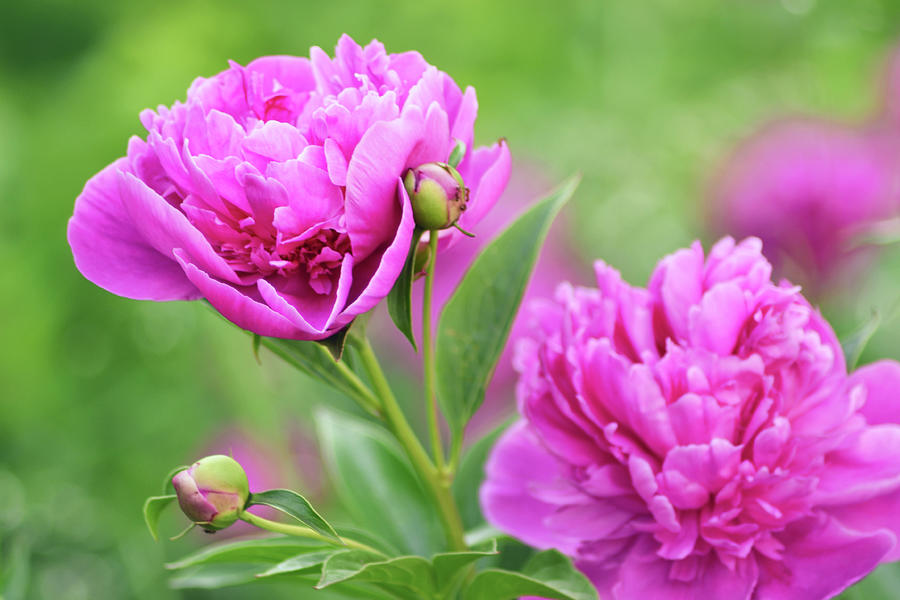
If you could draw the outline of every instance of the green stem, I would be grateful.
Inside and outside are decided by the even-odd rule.
[[[451,550],[460,551],[467,549],[463,536],[464,531],[461,518],[450,490],[449,479],[436,469],[409,424],[399,406],[368,339],[364,338],[359,341],[358,347],[363,364],[381,401],[384,418],[410,460],[413,467],[435,500],[448,544]]]
[[[383,553],[367,545],[349,538],[342,538],[338,541],[332,538],[323,535],[311,529],[306,527],[288,524],[270,520],[253,514],[247,511],[243,511],[240,516],[240,519],[258,528],[273,532],[320,541],[324,543],[352,548],[378,554],[383,556]]]
[[[432,331],[432,293],[436,261],[438,236],[436,231],[430,231],[429,236],[429,264],[425,277],[422,316],[422,334],[423,362],[428,418],[429,431],[434,459],[438,470],[444,470],[444,460],[442,444],[437,414],[436,379],[436,369]]]
[[[372,392],[346,364],[341,360],[335,362],[335,364],[345,379],[357,392],[355,399],[360,406],[372,415],[378,418],[382,418],[382,410],[379,400]]]

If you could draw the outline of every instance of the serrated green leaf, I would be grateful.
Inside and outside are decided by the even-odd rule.
[[[529,595],[558,600],[597,600],[596,590],[585,576],[575,569],[568,558],[554,550],[547,550],[534,556],[521,573],[496,569],[483,570],[474,578],[465,595],[465,600],[509,600]]]
[[[447,590],[464,570],[476,561],[488,556],[497,555],[497,547],[496,540],[492,540],[485,549],[481,550],[474,549],[469,551],[441,553],[432,556],[432,563],[437,589],[442,592]]]
[[[452,484],[452,491],[458,507],[464,526],[467,530],[483,524],[484,520],[479,501],[479,488],[485,476],[484,469],[488,454],[501,434],[507,429],[511,422],[507,421],[474,443],[466,452],[461,460]]]
[[[276,509],[292,517],[306,525],[315,531],[340,543],[340,539],[332,527],[312,506],[307,499],[298,493],[288,489],[275,489],[251,494],[249,501],[249,506],[258,505],[265,505]]]
[[[504,346],[540,249],[555,216],[572,195],[580,180],[576,176],[534,205],[482,250],[443,309],[438,328],[436,348],[438,400],[449,425],[455,436],[459,436],[467,422],[483,401],[485,390]]]
[[[376,555],[358,550],[350,550],[334,554],[326,560],[323,566],[320,580],[316,586],[318,590],[338,583],[350,581],[372,583],[384,586],[399,587],[418,593],[423,597],[429,597],[435,594],[435,583],[431,562],[420,556],[405,556],[384,560]]]
[[[390,292],[387,299],[388,311],[397,328],[409,341],[417,351],[417,346],[413,332],[412,323],[411,296],[412,286],[415,276],[415,260],[416,250],[424,231],[415,227],[407,257],[402,270]]]
[[[208,546],[177,561],[167,564],[166,569],[175,570],[206,564],[227,563],[249,563],[274,565],[301,554],[321,551],[330,547],[313,540],[283,536],[272,537],[224,543]],[[262,570],[269,568],[265,566]]]
[[[371,531],[405,553],[425,555],[443,548],[443,535],[430,498],[423,489],[396,441],[383,430],[349,415],[323,409],[316,414],[317,431],[326,470],[342,503],[353,517],[354,523]]]
[[[881,325],[881,316],[877,311],[873,311],[871,317],[857,328],[854,332],[841,339],[841,343],[844,353],[848,370],[855,369],[869,341]]]
[[[177,498],[173,493],[169,495],[150,497],[145,501],[143,508],[143,513],[146,524],[154,540],[158,542],[158,522],[163,510]]]
[[[341,550],[334,550],[332,549],[302,554],[289,558],[279,563],[267,570],[257,575],[258,578],[271,577],[276,575],[306,573],[317,570],[329,557],[338,552],[344,552]]]

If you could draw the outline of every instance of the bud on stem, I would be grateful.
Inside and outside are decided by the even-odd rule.
[[[247,504],[250,495],[247,477],[239,463],[226,455],[213,455],[200,460],[187,469],[177,473],[172,480],[178,502],[185,515],[209,533],[226,528],[236,521]]]
[[[422,229],[430,231],[445,229],[455,225],[465,208],[468,198],[468,191],[459,172],[447,163],[433,162],[426,163],[408,171],[404,178],[404,186],[410,198],[416,225]]]

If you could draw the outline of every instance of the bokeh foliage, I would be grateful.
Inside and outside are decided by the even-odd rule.
[[[585,179],[568,212],[587,282],[591,258],[602,257],[635,283],[643,282],[658,257],[704,235],[702,202],[711,172],[734,143],[763,121],[787,113],[813,113],[856,122],[877,109],[882,61],[900,35],[900,0],[680,0],[625,1],[458,0],[450,2],[165,0],[153,3],[43,0],[5,3],[0,20],[0,415],[0,577],[14,578],[23,598],[206,598],[208,593],[169,591],[161,564],[206,541],[200,534],[178,543],[154,544],[143,528],[139,506],[169,468],[194,458],[211,436],[234,423],[270,441],[286,485],[318,487],[315,468],[299,469],[296,439],[311,430],[304,418],[315,400],[349,408],[346,402],[264,354],[261,368],[253,359],[248,339],[198,304],[129,302],[94,287],[75,271],[64,235],[72,204],[87,178],[124,152],[128,136],[140,133],[139,110],[181,98],[193,77],[222,70],[230,58],[244,63],[261,54],[306,54],[312,44],[329,50],[345,30],[361,42],[377,36],[392,52],[415,48],[462,83],[477,85],[481,107],[477,134],[482,143],[504,135],[520,165],[538,164],[555,180],[580,169]],[[900,248],[887,252],[853,295],[823,306],[840,331],[850,331],[874,307],[886,314],[897,298]],[[876,333],[863,360],[899,355],[896,320]],[[258,597],[256,589],[221,592],[224,598]],[[865,598],[887,592],[870,583]],[[327,506],[328,486],[318,497]]]

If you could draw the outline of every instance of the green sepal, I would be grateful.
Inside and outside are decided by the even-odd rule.
[[[148,497],[143,506],[143,513],[145,522],[154,540],[158,542],[158,522],[163,510],[177,498],[173,493],[168,495]]]
[[[458,140],[457,141],[450,153],[447,162],[451,167],[457,168],[465,156],[467,149],[465,142]]]

